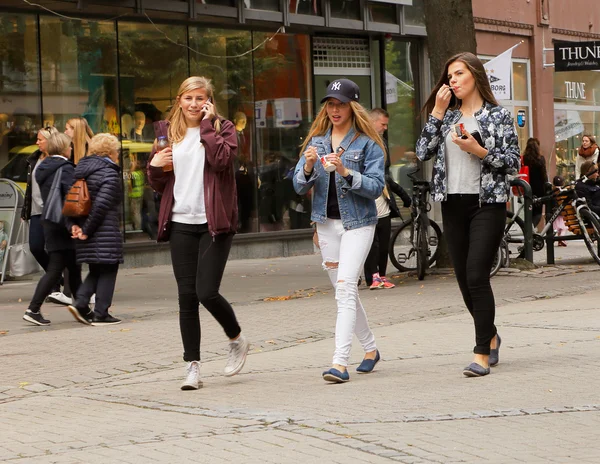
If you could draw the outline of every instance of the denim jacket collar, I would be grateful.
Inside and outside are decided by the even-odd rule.
[[[347,133],[342,140],[338,148],[343,148],[344,152],[348,149],[356,132],[353,125],[352,125]],[[324,145],[329,151],[330,154],[334,151],[331,140],[332,128],[331,126],[321,138],[321,141]]]

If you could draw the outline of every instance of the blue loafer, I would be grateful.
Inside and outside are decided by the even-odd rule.
[[[375,366],[380,360],[380,354],[378,350],[376,350],[376,355],[375,359],[364,359],[356,369],[357,373],[369,373],[373,371]]]
[[[484,376],[490,374],[490,368],[485,368],[477,363],[473,362],[463,370],[463,374],[468,377],[479,377]]]
[[[496,349],[492,349],[490,350],[489,361],[490,366],[495,366],[498,364],[499,360],[499,351],[501,343],[501,339],[499,335],[500,334],[496,334],[497,340],[497,347]]]
[[[345,372],[341,372],[334,368],[328,370],[323,372],[323,379],[326,381],[336,383],[343,383],[349,381],[349,374],[347,370]]]

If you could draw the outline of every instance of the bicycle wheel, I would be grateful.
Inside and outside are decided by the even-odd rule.
[[[402,223],[392,236],[390,241],[389,252],[389,256],[392,263],[400,272],[407,272],[417,270],[416,252],[416,239],[414,246],[411,240],[412,227],[413,219],[411,218]],[[438,247],[442,234],[441,230],[437,223],[429,219],[428,240],[429,249],[428,253],[429,259],[428,267],[431,267],[437,259]]]
[[[499,270],[502,266],[503,262],[503,255],[502,248],[502,244],[498,249],[493,261],[491,270],[490,275],[490,277],[493,277]]]
[[[504,238],[508,251],[508,259],[523,258],[524,256],[524,234],[525,225],[523,219],[517,216],[515,218],[513,212],[507,210],[506,227],[505,225]]]
[[[417,259],[417,274],[418,280],[423,280],[425,276],[426,270],[429,266],[429,259],[428,255],[429,251],[427,233],[424,223],[420,223],[416,228],[415,234],[416,240],[415,239],[417,251],[416,257]]]
[[[599,247],[600,243],[600,223],[592,213],[587,208],[581,208],[580,214],[585,224],[581,229],[584,241],[591,255],[596,262],[596,263],[600,265]]]

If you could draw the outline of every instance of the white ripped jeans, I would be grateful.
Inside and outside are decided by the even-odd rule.
[[[332,363],[347,366],[349,361],[353,335],[355,333],[365,352],[370,352],[376,349],[375,338],[369,326],[367,316],[359,297],[357,285],[359,277],[372,244],[376,225],[371,225],[351,230],[344,230],[341,220],[327,219],[324,224],[317,224],[317,229],[323,262],[323,267],[328,273],[335,290],[335,296],[337,303],[337,317],[335,335],[336,345]]]

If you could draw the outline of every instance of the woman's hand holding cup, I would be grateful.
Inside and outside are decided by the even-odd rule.
[[[150,163],[151,166],[158,167],[162,167],[173,164],[172,148],[169,146],[157,152],[156,152]]]

